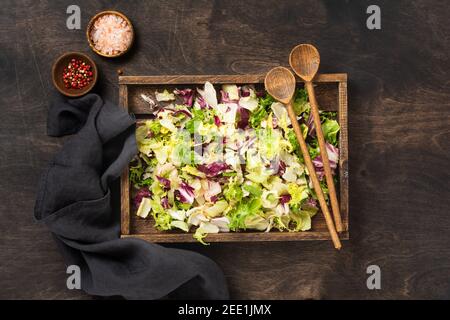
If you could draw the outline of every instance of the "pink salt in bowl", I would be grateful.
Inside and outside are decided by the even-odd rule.
[[[101,56],[110,58],[122,56],[131,48],[134,40],[134,30],[130,20],[123,14],[117,11],[108,10],[98,13],[89,22],[86,33],[87,39],[92,50],[96,53]]]

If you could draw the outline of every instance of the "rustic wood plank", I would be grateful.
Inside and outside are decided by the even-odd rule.
[[[450,178],[450,114],[448,78],[450,45],[447,1],[378,1],[382,11],[382,30],[365,29],[366,11],[369,1],[251,0],[246,2],[246,10],[230,1],[208,1],[160,0],[149,5],[148,1],[86,1],[82,3],[82,30],[68,30],[65,25],[67,4],[60,1],[4,0],[0,20],[0,104],[3,108],[0,126],[0,200],[0,229],[1,299],[91,299],[80,290],[67,290],[65,267],[62,258],[46,227],[35,223],[32,217],[36,188],[42,172],[64,141],[45,136],[47,109],[54,93],[50,76],[52,62],[65,51],[80,51],[90,55],[101,71],[96,91],[103,99],[118,101],[117,69],[122,69],[125,75],[192,74],[263,74],[276,65],[287,65],[287,55],[297,43],[307,41],[316,44],[321,54],[321,72],[345,72],[349,74],[348,138],[351,145],[348,156],[350,194],[348,204],[351,214],[351,238],[340,253],[335,253],[329,243],[317,241],[279,242],[215,243],[205,247],[197,244],[170,244],[178,248],[192,250],[212,258],[224,271],[233,299],[450,299],[450,214],[450,190],[447,185]],[[131,19],[138,35],[135,45],[124,57],[114,60],[97,57],[88,47],[84,28],[94,13],[110,8],[122,11]],[[368,290],[366,268],[372,264],[380,266],[382,273],[382,290]]]
[[[234,232],[226,233],[210,234],[204,239],[207,243],[220,242],[261,242],[284,241],[293,241],[306,240],[310,241],[317,240],[331,240],[330,235],[328,231],[323,231],[321,232],[271,232],[267,233],[263,232]],[[137,238],[156,243],[176,243],[199,242],[193,238],[192,233],[172,233],[168,236],[162,233],[155,233],[151,234],[138,234],[122,235],[123,238]],[[339,233],[339,238],[342,240],[348,240],[349,236],[347,231]],[[329,246],[333,246],[331,242]]]
[[[119,84],[139,85],[152,84],[203,84],[208,81],[214,84],[222,84],[226,83],[235,84],[248,84],[263,83],[264,81],[265,74],[256,74],[252,75],[247,75],[174,75],[152,76],[119,76]],[[336,82],[347,81],[347,74],[343,73],[337,73],[333,74],[317,74],[313,82]],[[297,82],[303,82],[300,78]]]
[[[348,149],[348,114],[347,85],[347,81],[340,81],[338,86],[339,96],[339,100],[338,121],[340,125],[339,142],[339,200],[341,216],[344,230],[349,231],[349,208],[348,204],[349,190],[349,182]]]
[[[124,169],[120,179],[121,181],[121,216],[121,233],[127,236],[130,232],[130,194],[129,189],[130,191],[129,174],[129,169],[128,167]],[[119,105],[126,110],[128,110],[128,86],[121,84],[119,87]]]

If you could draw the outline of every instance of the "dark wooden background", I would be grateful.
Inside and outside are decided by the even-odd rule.
[[[99,93],[116,102],[118,98],[117,69],[122,67],[127,75],[261,73],[276,65],[286,65],[289,51],[296,43],[313,42],[320,50],[322,59],[321,72],[347,72],[349,77],[350,215],[351,240],[345,243],[342,252],[336,252],[329,242],[214,244],[206,248],[195,244],[179,246],[201,252],[215,260],[225,272],[233,298],[288,299],[351,298],[450,298],[450,194],[449,190],[450,120],[450,90],[449,74],[450,30],[448,1],[266,1],[258,0],[236,1],[73,1],[2,0],[0,24],[0,274],[0,298],[65,299],[85,299],[90,297],[79,291],[69,291],[65,285],[66,276],[63,261],[46,228],[35,223],[33,216],[35,193],[40,174],[64,140],[46,137],[46,113],[54,91],[50,75],[52,61],[64,51],[75,50],[90,53],[101,69]],[[117,60],[107,60],[93,54],[87,46],[84,29],[90,17],[99,11],[110,8],[122,11],[132,20],[137,31],[137,40],[132,52]],[[382,11],[382,30],[369,31],[365,25],[368,4],[379,4]],[[382,273],[382,290],[369,291],[366,286],[366,267],[372,264],[380,265]],[[79,4],[82,12],[82,30],[68,30],[65,25],[68,4]]]

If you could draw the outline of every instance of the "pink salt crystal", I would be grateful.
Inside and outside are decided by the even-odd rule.
[[[90,35],[96,49],[106,55],[115,55],[127,50],[131,43],[132,39],[132,27],[121,17],[114,14],[107,14],[96,19],[91,30]]]

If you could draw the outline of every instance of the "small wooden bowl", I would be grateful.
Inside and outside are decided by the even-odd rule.
[[[111,58],[118,57],[124,55],[132,46],[134,42],[134,30],[133,26],[131,22],[125,15],[120,12],[112,10],[107,10],[109,11],[103,11],[97,14],[92,18],[91,19],[87,27],[86,34],[86,35],[89,45],[93,51],[99,55],[104,57]],[[96,49],[90,35],[94,22],[100,17],[107,14],[116,15],[120,16],[123,19],[130,25],[132,37],[131,35],[131,41],[129,45],[126,50],[120,52],[114,55],[107,55]]]
[[[57,59],[53,65],[52,70],[52,77],[53,83],[57,90],[64,95],[71,97],[78,97],[84,95],[90,91],[95,85],[98,77],[98,73],[96,65],[92,59],[88,56],[82,53],[76,52],[69,52],[62,55]],[[91,65],[93,75],[93,79],[88,85],[81,89],[65,88],[63,80],[63,72],[64,68],[68,65],[71,59],[78,59],[82,61]]]

